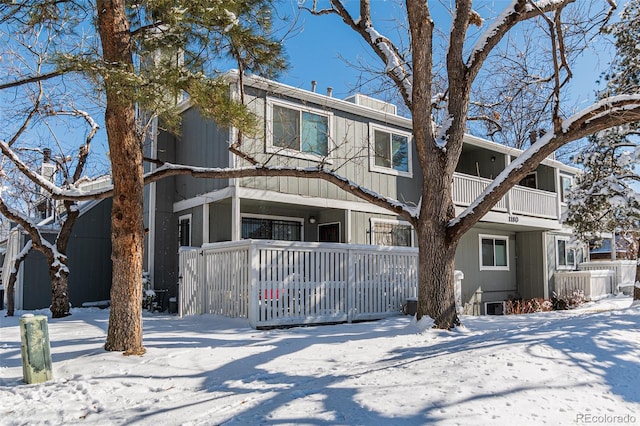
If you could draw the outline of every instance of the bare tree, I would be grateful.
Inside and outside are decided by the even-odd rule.
[[[58,205],[51,202],[47,193],[39,186],[35,192],[35,202],[26,203],[27,211],[21,211],[12,207],[16,202],[7,201],[0,194],[0,213],[10,220],[18,224],[30,237],[30,241],[23,251],[13,260],[14,264],[7,287],[9,316],[14,315],[14,286],[20,265],[31,248],[39,251],[45,256],[49,269],[52,302],[50,307],[53,319],[70,315],[68,280],[69,272],[66,253],[72,230],[79,215],[77,202],[69,200],[60,201]],[[15,185],[17,181],[6,178],[11,174],[9,164],[19,169],[27,166],[20,161],[14,162],[17,158],[11,147],[15,145],[30,126],[30,122],[37,116],[45,119],[52,116],[78,118],[82,119],[89,128],[84,143],[80,145],[77,155],[73,160],[73,170],[68,167],[73,158],[64,154],[51,157],[49,148],[43,149],[30,149],[42,156],[42,160],[50,169],[50,175],[40,177],[44,179],[53,179],[55,173],[60,173],[65,186],[73,186],[87,179],[83,175],[90,151],[90,145],[98,129],[98,125],[87,112],[78,110],[69,111],[53,109],[53,106],[41,103],[41,95],[15,135],[4,146],[10,163],[4,165],[2,183],[4,187]],[[46,229],[58,231],[54,243],[49,242],[42,233],[43,226],[38,224],[44,218],[48,218]],[[29,194],[24,185],[19,185],[18,190],[23,202],[25,194]],[[34,206],[36,214],[28,209],[29,206]]]

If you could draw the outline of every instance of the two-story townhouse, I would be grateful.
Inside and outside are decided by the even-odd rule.
[[[145,267],[151,274],[155,287],[169,289],[174,295],[178,277],[178,246],[199,246],[203,244],[244,239],[258,239],[408,246],[416,246],[415,234],[410,225],[384,209],[367,203],[325,181],[287,177],[262,177],[235,179],[199,179],[180,175],[150,184],[145,193],[145,212],[148,228]],[[411,120],[397,115],[396,106],[358,94],[343,100],[256,77],[244,77],[244,103],[262,122],[260,134],[243,138],[243,149],[265,164],[304,167],[323,165],[373,191],[409,203],[419,203],[422,178],[412,139]],[[482,312],[500,311],[502,301],[510,297],[549,297],[553,287],[553,273],[561,269],[572,269],[584,254],[569,247],[570,231],[561,225],[562,200],[576,170],[550,158],[516,187],[461,240],[456,256],[456,269],[464,272],[462,302],[476,301]],[[236,129],[221,127],[201,116],[187,101],[182,102],[183,118],[180,137],[156,129],[147,147],[147,155],[168,162],[220,168],[247,166],[246,162],[228,151],[237,136]],[[485,186],[522,151],[468,135],[453,183],[454,198],[460,212],[480,194]],[[239,98],[238,74],[228,73],[230,95]]]

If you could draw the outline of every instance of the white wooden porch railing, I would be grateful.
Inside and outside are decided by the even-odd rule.
[[[253,328],[274,326],[338,322],[377,319],[397,314],[406,300],[417,296],[417,249],[413,248],[260,240],[242,240],[244,241],[207,244],[202,249],[190,248],[181,250],[179,256],[181,279],[179,289],[179,312],[181,316],[203,313],[217,314],[232,317],[247,317]],[[458,288],[463,276],[460,272],[456,276]]]
[[[518,186],[514,186],[498,203],[493,209],[494,211],[507,212],[514,214],[526,215],[543,218],[558,219],[558,196],[556,193]],[[459,173],[455,173],[453,184],[453,197],[454,203],[463,206],[468,206],[477,198],[492,181],[492,180]]]
[[[582,291],[586,300],[597,300],[611,294],[614,287],[614,271],[610,270],[591,270],[587,271],[555,271],[554,276],[555,292],[561,298],[571,297],[574,291]]]

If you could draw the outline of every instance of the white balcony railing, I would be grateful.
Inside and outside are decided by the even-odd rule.
[[[453,199],[456,204],[467,206],[473,202],[492,181],[492,180],[459,173],[454,173],[453,190]],[[502,198],[494,208],[494,210],[503,211],[507,211],[507,206],[506,199]]]
[[[511,199],[511,211],[515,214],[521,214],[554,219],[558,218],[557,211],[557,194],[551,192],[517,186],[510,191],[509,195]]]
[[[551,192],[519,186],[515,186],[496,205],[492,210],[500,212],[550,219],[558,219],[558,194]],[[453,199],[455,204],[462,206],[469,206],[493,180],[459,173],[455,173],[453,184]]]

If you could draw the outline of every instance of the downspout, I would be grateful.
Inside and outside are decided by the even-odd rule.
[[[549,271],[547,243],[547,233],[548,232],[544,231],[541,233],[542,237],[542,244],[543,254],[542,258],[543,264],[543,280],[544,284],[543,289],[543,295],[545,300],[549,300],[550,296],[549,287],[550,287],[549,278]]]
[[[241,227],[240,204],[239,194],[240,188],[240,184],[239,179],[231,178],[233,179],[229,179],[229,185],[232,189],[231,212],[231,241],[239,241],[241,238]],[[230,94],[232,100],[240,101],[242,100],[240,83],[241,85],[241,79],[239,75],[234,83],[230,85]],[[238,137],[239,132],[236,127],[231,126],[229,129],[229,146],[231,146]],[[237,157],[229,149],[229,154],[228,163],[230,168],[235,168],[237,165]]]

